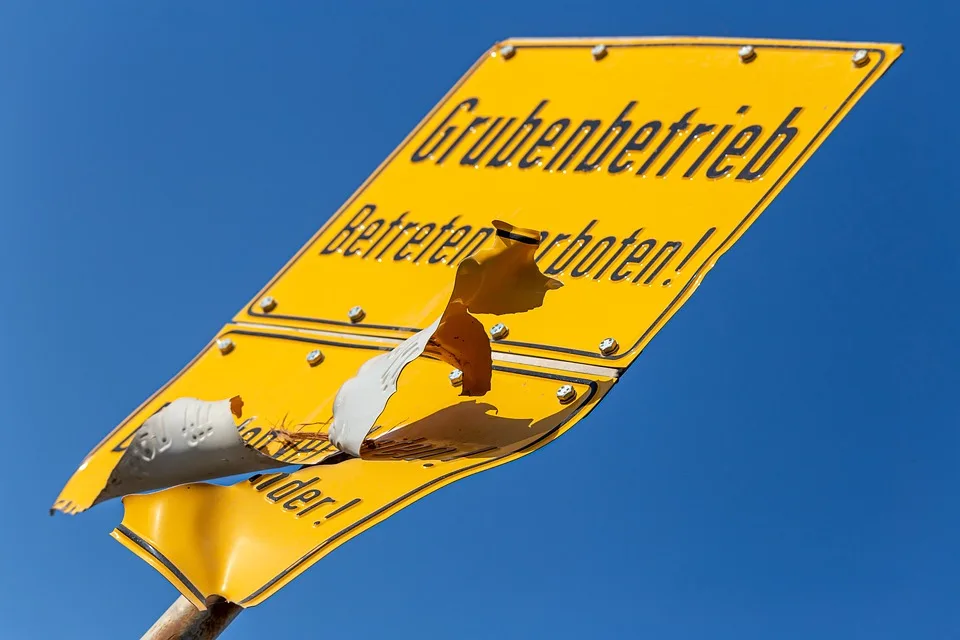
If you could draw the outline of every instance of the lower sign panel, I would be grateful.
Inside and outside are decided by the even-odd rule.
[[[404,369],[402,386],[384,412],[373,435],[375,442],[358,458],[335,456],[290,473],[277,471],[259,474],[231,486],[196,483],[124,498],[125,518],[112,535],[169,579],[188,598],[201,608],[214,595],[245,606],[256,606],[337,546],[428,494],[452,482],[525,455],[552,441],[588,413],[615,381],[609,378],[562,374],[534,368],[494,367],[491,392],[480,398],[463,398],[449,380],[449,365],[421,357]],[[285,342],[279,334],[270,341]]]

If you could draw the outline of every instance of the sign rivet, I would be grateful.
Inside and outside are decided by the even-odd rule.
[[[515,46],[511,45],[505,45],[500,48],[499,53],[503,59],[508,60],[514,56],[516,52]]]
[[[318,349],[316,349],[309,352],[306,357],[307,362],[311,366],[315,366],[323,362],[324,358],[323,352]]]
[[[448,377],[452,385],[455,387],[461,386],[463,382],[463,373],[460,369],[455,369],[450,372]]]
[[[591,53],[594,59],[599,61],[605,57],[608,53],[607,46],[603,44],[597,44],[592,48]]]
[[[259,302],[259,306],[263,312],[268,313],[276,308],[277,304],[276,300],[270,296],[264,296]]]
[[[496,323],[490,330],[490,334],[494,340],[500,340],[504,338],[508,335],[509,331],[508,327],[502,323]]]
[[[756,57],[756,53],[755,48],[751,45],[744,45],[738,49],[738,54],[742,62],[747,63],[752,62]]]
[[[234,349],[235,345],[233,341],[229,338],[221,338],[216,341],[217,347],[222,355],[226,355],[230,353]]]
[[[599,345],[599,349],[602,355],[607,356],[614,354],[618,350],[619,346],[618,342],[614,338],[610,337],[601,341]]]
[[[351,308],[348,312],[348,317],[352,323],[357,323],[363,320],[365,316],[365,312],[362,307],[356,306]]]
[[[577,394],[575,389],[570,384],[565,384],[558,388],[556,395],[561,404],[567,404],[571,402],[575,399]]]
[[[861,67],[865,65],[869,62],[870,58],[868,50],[861,49],[856,51],[853,55],[852,60],[853,64],[857,67]]]

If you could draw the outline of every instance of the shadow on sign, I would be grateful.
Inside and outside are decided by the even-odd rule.
[[[537,422],[532,418],[508,418],[497,415],[497,407],[487,402],[467,401],[443,409],[392,431],[375,441],[375,447],[362,456],[367,459],[378,460],[449,460],[455,458],[488,457],[493,450],[515,448],[522,443],[552,430],[572,412],[572,408],[566,408]]]

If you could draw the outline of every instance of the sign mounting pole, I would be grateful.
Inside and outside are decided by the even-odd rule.
[[[218,637],[243,609],[239,605],[224,601],[215,602],[202,612],[181,594],[142,637],[141,640],[212,640]]]

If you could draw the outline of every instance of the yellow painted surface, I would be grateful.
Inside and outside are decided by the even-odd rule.
[[[494,367],[492,390],[481,398],[463,398],[447,379],[450,366],[434,359],[418,358],[403,371],[403,383],[380,418],[377,447],[362,456],[331,464],[308,466],[288,475],[265,473],[229,486],[196,483],[124,498],[125,518],[112,535],[163,574],[199,607],[207,597],[216,594],[248,607],[259,603],[340,544],[446,484],[530,453],[563,433],[591,410],[614,381],[517,367]],[[292,414],[304,419],[321,418],[331,403],[320,383],[313,405],[303,400],[307,389],[288,395]],[[280,336],[263,340],[263,347],[277,350],[276,371],[281,374],[289,347]],[[565,405],[556,398],[559,386],[569,383],[578,395]],[[336,350],[329,350],[330,365],[348,357]],[[251,338],[238,340],[237,353],[250,348]]]
[[[756,40],[756,58],[745,64],[737,54],[743,41],[699,38],[608,40],[606,55],[596,61],[590,51],[598,40],[514,40],[512,57],[489,51],[324,227],[236,318],[379,335],[405,335],[430,323],[449,298],[452,267],[478,247],[492,244],[492,217],[548,232],[537,265],[566,285],[549,295],[545,306],[515,317],[479,316],[486,328],[501,320],[509,326],[509,336],[494,349],[625,367],[691,294],[722,253],[729,249],[861,96],[902,51],[898,45]],[[619,341],[619,352],[603,358],[597,344],[609,336]],[[348,322],[347,309],[360,304],[367,314],[359,325]],[[255,304],[262,295],[272,295],[278,305],[267,314]],[[857,67],[851,58],[860,47],[868,51],[867,63]]]

